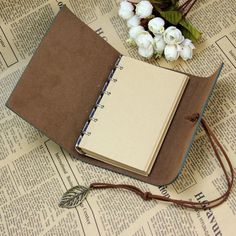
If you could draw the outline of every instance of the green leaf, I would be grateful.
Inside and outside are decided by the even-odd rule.
[[[200,38],[202,34],[202,33],[195,28],[192,24],[185,19],[183,17],[179,23],[182,27],[181,32],[182,30],[182,32],[185,37],[185,38],[189,38],[190,39],[194,42],[195,42],[200,39]]]
[[[197,41],[197,40],[189,31],[184,28],[182,28],[181,31],[184,37],[189,39],[194,43],[198,42]]]
[[[90,189],[83,186],[78,185],[70,189],[66,192],[63,195],[59,203],[59,207],[66,208],[71,208],[75,207],[79,205],[84,201],[87,196],[88,193]]]
[[[160,14],[165,20],[174,25],[176,25],[180,22],[182,18],[182,14],[180,12],[176,11],[159,11]]]
[[[172,4],[175,5],[180,2],[178,1],[180,0],[171,0]]]

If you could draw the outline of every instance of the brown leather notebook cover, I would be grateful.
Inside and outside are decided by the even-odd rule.
[[[164,185],[173,181],[178,175],[190,149],[199,122],[195,124],[186,119],[186,116],[196,113],[202,115],[209,96],[213,88],[219,73],[218,71],[208,79],[190,75],[190,80],[184,93],[171,124],[151,172],[148,177],[139,175],[107,164],[80,154],[75,149],[75,144],[101,91],[103,86],[120,55],[118,52],[70,12],[65,6],[58,14],[51,28],[38,48],[11,95],[6,105],[21,117],[44,133],[51,139],[61,146],[74,156],[82,161],[124,174],[155,185]]]

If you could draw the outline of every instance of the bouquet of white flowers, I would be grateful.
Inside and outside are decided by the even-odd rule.
[[[136,0],[122,0],[119,9],[119,14],[123,19],[127,21],[127,25],[129,29],[129,38],[127,42],[138,47],[138,52],[142,57],[149,58],[153,56],[157,58],[161,57],[164,53],[166,60],[171,61],[177,60],[180,56],[184,61],[192,58],[194,46],[192,42],[196,42],[201,37],[201,33],[184,18],[196,1],[197,0],[187,0],[183,5],[179,6],[179,0],[155,0],[151,1],[143,0],[140,1]]]

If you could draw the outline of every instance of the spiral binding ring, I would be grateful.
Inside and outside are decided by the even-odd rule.
[[[86,135],[90,136],[91,134],[91,132],[87,131],[86,131],[81,132],[85,135]]]
[[[117,69],[123,70],[124,67],[122,66],[118,66],[120,65],[116,66],[116,68],[119,68]]]
[[[100,104],[96,104],[96,107],[98,107],[102,109],[104,108],[104,105]]]
[[[88,120],[92,121],[97,122],[98,120],[99,119],[93,117]]]
[[[100,103],[100,102],[102,98],[102,94],[101,93],[97,99],[96,104],[95,102],[96,106]]]
[[[86,132],[87,128],[89,124],[89,121],[87,121],[84,126],[82,130],[82,133]]]
[[[77,141],[75,147],[78,152],[82,154],[87,154],[83,152],[79,146],[83,136],[84,135],[90,136],[91,134],[91,132],[87,130],[88,126],[91,121],[96,122],[98,121],[98,119],[94,117],[95,112],[97,108],[103,109],[105,106],[99,103],[104,95],[111,95],[111,92],[110,92],[106,90],[108,86],[111,81],[115,83],[116,81],[117,83],[117,79],[113,78],[114,72],[115,74],[116,69],[123,70],[124,67],[120,65],[119,64],[120,61],[122,56],[119,56],[119,57],[116,62],[114,67],[109,74],[108,78],[104,85],[100,95],[98,97],[94,107],[90,113],[88,121],[85,124]]]
[[[115,69],[112,69],[110,73],[109,74],[108,79],[105,84],[105,85],[109,85],[108,84],[112,77],[115,71]]]
[[[91,120],[92,119],[94,114],[96,110],[96,108],[93,108],[91,112],[90,111],[89,120]]]
[[[111,92],[107,91],[104,91],[104,94],[109,95],[111,95]]]
[[[123,68],[123,66],[119,65],[120,59],[121,61],[121,55],[116,62],[115,64],[115,68],[119,68],[121,71]]]

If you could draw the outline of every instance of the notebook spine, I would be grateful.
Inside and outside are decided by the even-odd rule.
[[[118,80],[112,77],[117,69],[121,70],[124,68],[120,65],[119,65],[122,55],[120,55],[117,60],[114,67],[109,74],[108,78],[105,83],[101,92],[96,101],[95,105],[90,113],[89,117],[85,124],[77,141],[75,147],[77,151],[81,154],[85,154],[81,149],[79,146],[80,143],[84,135],[90,136],[91,134],[92,133],[88,131],[88,127],[91,121],[92,122],[97,122],[98,120],[98,119],[94,117],[94,114],[97,109],[102,109],[105,107],[100,102],[103,96],[105,95],[110,96],[112,92],[108,91],[107,90],[108,84],[112,82],[116,83],[117,81]]]

